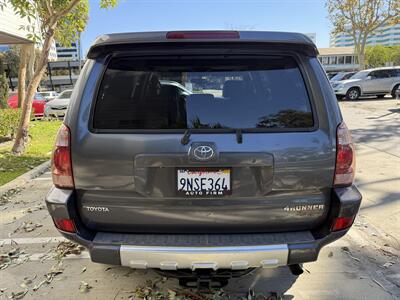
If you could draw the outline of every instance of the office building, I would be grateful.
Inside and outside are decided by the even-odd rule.
[[[40,35],[39,29],[41,24],[38,17],[31,21],[34,23],[30,23],[27,17],[22,17],[16,13],[11,5],[8,1],[5,1],[4,6],[2,10],[0,10],[1,17],[0,18],[0,39],[1,51],[7,51],[9,45],[18,44],[30,44],[33,42],[27,38],[28,34],[33,34],[27,28],[32,26],[36,29],[35,34]],[[57,59],[57,55],[55,45],[54,43],[51,47],[49,55],[49,60],[53,61]],[[34,45],[38,49],[42,49],[42,41],[40,41]]]
[[[318,58],[324,68],[326,72],[331,72],[352,71],[358,71],[359,67],[357,56],[354,52],[354,47],[333,47],[331,48],[318,48],[319,54]]]
[[[400,23],[395,25],[385,26],[380,27],[371,34],[368,38],[366,44],[369,46],[380,45],[387,46],[391,46],[400,45]],[[340,33],[338,34],[331,34],[330,41],[330,47],[354,47],[354,43],[353,39],[351,35],[347,33]]]
[[[79,60],[79,53],[78,44],[77,42],[73,42],[69,47],[65,47],[61,45],[58,43],[56,43],[56,46],[58,61],[63,61],[67,60],[74,61]]]

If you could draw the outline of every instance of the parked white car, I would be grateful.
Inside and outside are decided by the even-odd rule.
[[[54,99],[58,96],[58,93],[55,91],[43,91],[38,93],[41,94],[45,100],[46,102],[50,101]]]
[[[49,117],[62,118],[65,116],[70,100],[71,95],[73,90],[65,90],[59,94],[55,99],[50,101],[45,104],[45,109],[44,113],[46,117]]]
[[[388,67],[365,70],[358,72],[349,79],[340,81],[332,82],[332,86],[337,97],[341,98],[345,97],[349,100],[356,100],[361,96],[375,96],[382,97],[390,93],[394,99],[395,97],[395,92],[400,85],[400,66],[397,67]]]

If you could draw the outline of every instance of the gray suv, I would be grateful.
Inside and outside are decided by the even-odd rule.
[[[217,280],[223,286],[231,276],[239,276],[261,267],[289,266],[294,274],[301,274],[301,263],[316,261],[321,247],[343,236],[352,224],[360,205],[361,195],[353,183],[355,168],[354,147],[329,82],[318,60],[316,47],[305,35],[294,33],[218,31],[184,31],[112,34],[99,37],[89,51],[87,60],[71,97],[69,109],[57,137],[52,163],[53,187],[45,199],[56,228],[66,237],[88,248],[92,261],[141,269],[152,268],[171,276],[178,276],[182,285],[191,280]]]
[[[384,68],[379,68],[360,71],[351,77],[350,79],[332,82],[332,86],[338,98],[342,98],[344,97],[349,100],[356,100],[361,96],[375,96],[382,97],[390,93],[394,99],[395,98],[395,94],[400,85],[400,67],[386,67]]]

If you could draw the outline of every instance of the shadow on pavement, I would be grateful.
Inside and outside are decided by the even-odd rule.
[[[392,124],[387,124],[380,122],[375,122],[374,127],[358,129],[351,129],[351,133],[353,137],[357,143],[379,142],[383,142],[392,137],[398,135],[399,129],[399,125],[394,120]]]
[[[274,269],[259,269],[248,275],[237,279],[232,279],[228,285],[224,290],[230,295],[247,294],[250,290],[254,291],[255,299],[258,299],[256,295],[269,296],[277,295],[280,296],[284,295],[284,299],[292,299],[293,296],[285,294],[292,286],[298,278],[298,276],[293,276],[287,267],[281,267]]]

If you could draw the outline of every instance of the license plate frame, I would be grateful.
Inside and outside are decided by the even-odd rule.
[[[175,170],[175,181],[176,183],[175,188],[177,196],[192,197],[222,197],[232,195],[232,167],[176,167]],[[214,178],[216,172],[224,171],[228,173],[228,181],[224,183],[229,185],[229,189],[225,189],[218,191],[214,190],[208,191],[204,190],[196,191],[186,191],[179,188],[179,178],[180,180],[179,171],[210,173],[214,173]],[[221,180],[221,186],[223,183]],[[218,177],[221,178],[223,177]]]

